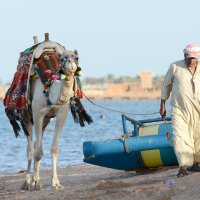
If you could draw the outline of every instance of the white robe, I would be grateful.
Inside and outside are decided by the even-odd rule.
[[[173,131],[174,139],[174,147],[178,162],[180,166],[191,166],[195,162],[200,162],[200,65],[199,63],[193,76],[189,69],[186,65],[184,59],[171,64],[167,73],[164,80],[162,89],[161,94],[161,99],[166,100],[168,99],[171,92],[171,114]]]

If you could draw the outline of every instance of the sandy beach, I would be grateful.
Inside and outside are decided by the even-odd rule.
[[[176,178],[177,168],[169,167],[146,170],[137,173],[135,172],[128,172],[109,169],[85,164],[71,166],[58,170],[60,182],[65,188],[62,190],[53,190],[51,187],[51,170],[41,170],[41,182],[43,186],[42,190],[38,191],[24,191],[20,188],[23,182],[25,174],[21,173],[12,174],[8,174],[0,177],[0,199],[15,199],[20,200],[24,199],[57,200],[76,200],[80,199],[101,200],[105,199],[108,200],[116,199],[135,200],[144,200],[148,199],[159,200],[181,200],[185,199],[190,200],[195,200],[200,199],[199,188],[200,173],[195,173],[183,178]]]

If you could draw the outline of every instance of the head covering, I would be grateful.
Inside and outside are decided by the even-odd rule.
[[[188,45],[187,45],[183,51],[185,56],[188,58],[194,57],[195,58],[199,58],[200,56],[200,46],[195,44],[190,44]]]

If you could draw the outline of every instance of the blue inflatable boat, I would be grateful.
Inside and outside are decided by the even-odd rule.
[[[173,146],[173,139],[171,121],[169,117],[164,120],[160,118],[141,120],[136,120],[132,119],[125,115],[122,115],[122,121],[124,133],[121,138],[117,139],[113,139],[104,141],[87,141],[83,143],[84,162],[100,166],[121,170],[137,170],[145,168],[152,168],[164,166],[173,166],[178,165]],[[127,123],[131,123],[132,130],[129,132]]]

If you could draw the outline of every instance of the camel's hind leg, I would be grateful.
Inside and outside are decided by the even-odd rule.
[[[27,143],[28,141],[27,150],[27,155],[28,161],[27,172],[26,176],[25,181],[22,186],[22,189],[25,190],[30,190],[31,188],[31,179],[30,175],[31,169],[31,165],[34,153],[34,150],[32,140],[32,123],[30,122],[24,122],[26,127],[29,134],[29,136],[27,136]]]
[[[66,119],[68,110],[68,106],[66,104],[65,106],[61,107],[56,114],[56,120],[55,131],[53,139],[51,152],[52,160],[52,187],[56,189],[61,189],[65,188],[61,185],[60,186],[59,180],[57,174],[57,169],[56,167],[58,154],[59,152],[59,144],[58,146],[61,131],[64,125],[64,123]]]

